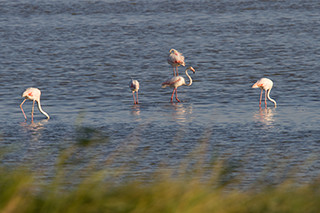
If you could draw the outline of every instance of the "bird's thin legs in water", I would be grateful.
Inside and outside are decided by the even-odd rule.
[[[173,67],[173,76],[178,76],[179,75],[178,72],[178,67]]]
[[[178,102],[182,102],[178,99],[177,92],[177,88],[174,88],[172,94],[171,98],[171,102],[173,102],[173,97],[175,92],[176,101],[177,100]]]
[[[134,104],[136,104],[136,99],[135,98],[134,91],[132,91],[133,98],[134,100]]]
[[[22,103],[21,102],[20,107],[22,111],[25,118],[26,121],[27,119],[27,118],[23,109],[22,106],[27,99],[24,99]]]
[[[138,97],[138,90],[136,93],[136,104],[139,104]]]
[[[178,99],[177,92],[177,88],[176,91],[176,99],[178,102],[182,102]]]
[[[173,99],[174,93],[176,89],[177,88],[174,88],[172,94],[171,98],[171,102],[173,102]]]
[[[31,122],[33,122],[34,109],[35,101],[36,100],[33,100],[32,113],[31,112],[32,119],[31,117]]]
[[[263,91],[261,88],[260,100],[259,102],[259,106],[261,109],[261,104]]]
[[[267,108],[267,89],[265,92],[265,108]]]

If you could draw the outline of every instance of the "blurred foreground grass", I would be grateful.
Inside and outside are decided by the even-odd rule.
[[[87,150],[89,146],[106,137],[96,137],[96,132],[89,129],[81,130],[85,134],[77,139],[77,143],[62,151],[57,163],[54,177],[49,180],[41,180],[28,168],[20,167],[16,168],[0,167],[0,213],[23,212],[65,212],[110,212],[114,213],[123,212],[144,212],[153,213],[179,212],[188,213],[217,212],[221,213],[230,212],[320,212],[320,179],[305,184],[297,183],[293,180],[286,179],[277,184],[272,184],[262,179],[244,188],[236,187],[245,178],[241,172],[236,172],[237,176],[233,174],[232,166],[221,160],[215,160],[210,168],[204,166],[201,158],[195,161],[191,161],[205,151],[206,137],[202,140],[199,146],[186,158],[179,169],[170,172],[164,167],[157,170],[147,178],[122,178],[123,171],[131,168],[107,169],[97,170],[95,165],[90,162],[86,168],[70,172],[68,168],[73,165],[70,161],[74,161],[74,154],[79,153],[79,149]],[[106,160],[109,165],[118,155],[112,155]],[[120,149],[122,154],[127,154],[133,150]],[[76,177],[82,177],[75,181]],[[72,163],[76,165],[78,161]]]
[[[122,182],[119,184],[104,180],[102,173],[98,173],[86,179],[75,187],[68,188],[67,184],[56,181],[45,184],[38,184],[29,172],[23,171],[10,171],[7,169],[1,169],[0,180],[0,212],[4,213],[15,212],[112,212],[219,212],[320,212],[320,183],[316,181],[310,184],[297,186],[289,181],[276,186],[266,186],[256,190],[253,188],[249,190],[227,189],[223,186],[216,187],[211,181],[201,181],[195,178],[173,178],[166,175],[160,175],[155,179],[146,183],[139,181]]]

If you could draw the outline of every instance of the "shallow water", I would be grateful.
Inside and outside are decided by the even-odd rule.
[[[115,167],[135,162],[131,172],[138,176],[144,176],[165,162],[168,169],[176,169],[203,140],[207,143],[207,151],[200,156],[209,159],[217,157],[240,163],[248,175],[247,182],[253,181],[269,167],[276,171],[282,172],[294,168],[302,181],[308,181],[319,175],[320,132],[319,95],[320,18],[319,13],[320,5],[319,1],[200,1],[175,1],[174,5],[162,0],[142,1],[37,1],[20,0],[0,2],[0,77],[0,101],[1,149],[6,150],[1,160],[4,165],[29,165],[46,176],[52,175],[53,168],[63,149],[72,145],[80,136],[91,139],[95,137],[104,138],[98,143],[79,152],[79,158],[89,160],[93,157],[100,163],[112,158]],[[197,72],[191,75],[194,83],[189,87],[180,87],[177,92],[182,103],[170,103],[171,89],[161,87],[161,83],[173,75],[172,69],[166,59],[172,47],[184,53],[187,66],[193,66]],[[34,125],[25,121],[18,105],[22,102],[21,93],[28,87],[39,87],[42,92],[41,102],[44,110],[52,117],[47,121],[36,109]],[[278,102],[277,109],[268,101],[268,108],[258,109],[260,90],[250,88],[260,77],[268,77],[275,82],[270,96]],[[140,81],[139,99],[140,105],[134,105],[128,84],[131,77]],[[30,101],[23,105],[29,119],[32,105]],[[179,73],[184,76],[184,68],[179,66]],[[72,166],[81,167],[81,162]]]

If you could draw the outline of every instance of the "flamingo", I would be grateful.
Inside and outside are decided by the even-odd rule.
[[[275,107],[277,106],[276,101],[270,98],[270,92],[273,86],[273,81],[267,78],[262,78],[256,82],[252,87],[253,88],[260,88],[261,90],[259,105],[259,107],[261,107],[261,103],[263,90],[265,90],[265,107],[267,107],[267,98],[274,103]]]
[[[162,83],[162,88],[164,88],[168,86],[172,88],[174,88],[172,94],[171,99],[171,103],[173,100],[173,96],[175,92],[176,94],[176,99],[178,102],[182,102],[178,99],[177,92],[177,88],[183,85],[190,86],[192,83],[192,78],[189,76],[187,71],[190,70],[194,73],[195,73],[195,69],[192,67],[188,67],[185,71],[186,74],[189,79],[189,84],[186,84],[185,81],[184,77],[180,76],[175,76]]]
[[[134,104],[138,104],[138,94],[139,86],[139,82],[136,80],[131,79],[130,83],[129,81],[129,86],[132,92],[133,97],[134,101]],[[136,91],[136,98],[135,100],[135,96],[134,94]]]
[[[170,54],[167,60],[170,65],[172,65],[173,69],[173,74],[174,76],[178,76],[179,75],[178,72],[178,66],[183,65],[181,66],[185,66],[184,57],[181,53],[174,49],[171,49],[169,52]],[[175,73],[176,71],[176,75]]]
[[[22,107],[22,106],[27,99],[28,101],[28,99],[33,101],[33,103],[31,117],[33,123],[34,106],[36,100],[39,111],[47,117],[47,119],[50,119],[50,117],[46,112],[42,110],[40,102],[41,91],[37,88],[27,88],[22,95],[23,98],[25,98],[21,104],[20,103],[20,107],[25,118],[26,121],[27,119],[27,118]]]

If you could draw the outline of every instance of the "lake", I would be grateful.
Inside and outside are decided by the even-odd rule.
[[[179,0],[171,3],[163,0],[137,1],[78,1],[74,0],[58,1],[42,1],[19,0],[0,2],[0,77],[0,108],[1,164],[8,166],[28,165],[43,178],[53,177],[57,160],[64,150],[82,140],[96,140],[93,145],[78,148],[74,155],[79,160],[68,167],[72,171],[80,168],[92,161],[98,165],[96,170],[131,165],[128,174],[143,178],[158,168],[174,170],[180,167],[183,162],[204,159],[203,166],[211,163],[213,159],[221,159],[245,172],[248,185],[264,175],[272,182],[279,173],[291,177],[291,169],[298,181],[307,182],[320,175],[320,115],[319,111],[320,27],[320,2],[316,0],[306,1],[299,0],[285,1],[244,0],[206,1]],[[197,72],[191,75],[194,83],[189,87],[178,87],[178,93],[181,103],[170,103],[172,88],[161,88],[161,83],[173,76],[172,67],[166,62],[171,48],[181,51],[185,57],[186,67],[179,67],[180,75],[185,76],[184,69],[191,65]],[[41,106],[50,116],[49,121],[35,108],[34,124],[30,121],[32,102],[28,100],[23,106],[29,120],[25,121],[19,106],[23,100],[21,95],[27,87],[36,87],[42,90]],[[262,77],[271,78],[274,83],[270,96],[277,101],[278,107],[274,108],[272,102],[268,101],[268,107],[259,108],[260,89],[251,89],[252,85]],[[128,85],[131,78],[140,80],[139,105],[134,105],[132,95]],[[197,149],[204,144],[205,151],[197,153]]]

